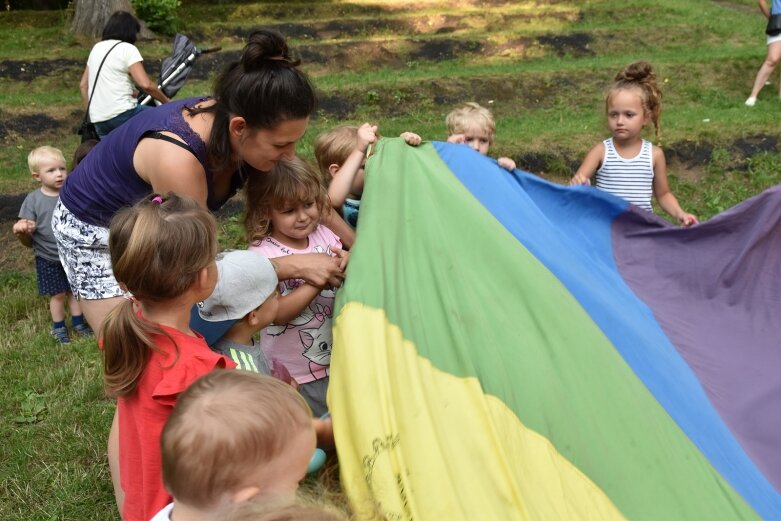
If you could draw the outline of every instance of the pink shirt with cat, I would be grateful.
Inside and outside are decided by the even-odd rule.
[[[332,344],[332,319],[335,293],[333,288],[326,288],[295,318],[287,324],[280,325],[272,324],[262,331],[261,347],[272,368],[275,360],[283,364],[298,384],[304,384],[327,377],[329,373],[330,359]],[[295,249],[284,245],[270,237],[255,242],[248,248],[270,258],[293,254],[314,253],[327,253],[331,256],[333,248],[341,248],[341,241],[331,230],[320,224],[308,237],[308,247],[304,249]],[[284,296],[303,283],[303,279],[290,279],[279,282],[280,293]]]

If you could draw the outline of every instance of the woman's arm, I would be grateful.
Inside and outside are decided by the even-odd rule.
[[[157,83],[152,81],[148,76],[143,66],[143,62],[136,62],[130,66],[128,70],[134,82],[143,90],[157,100],[163,103],[167,103],[171,100],[158,88]]]
[[[589,151],[582,163],[570,181],[568,185],[589,185],[591,178],[600,167],[602,159],[604,156],[604,144],[600,142]]]
[[[327,285],[336,287],[340,286],[344,279],[346,253],[339,250],[334,252],[337,256],[331,256],[324,253],[316,253],[289,255],[270,259],[276,270],[278,278],[282,280],[297,278],[303,279],[310,284],[317,287],[323,287]]]
[[[677,220],[680,225],[685,226],[690,226],[698,223],[697,217],[684,211],[669,188],[667,176],[666,163],[663,151],[658,147],[654,145],[653,152],[654,177],[653,184],[654,195],[662,209]]]
[[[82,76],[80,80],[80,85],[79,85],[82,98],[85,107],[86,109],[89,99],[89,87],[88,83],[89,79],[89,73],[88,68],[89,67],[85,66]]]
[[[144,138],[137,145],[133,158],[133,166],[140,178],[152,186],[152,191],[161,194],[171,192],[192,197],[203,207],[207,207],[208,191],[205,172],[201,164],[194,155],[181,147],[160,139]],[[164,133],[182,141],[177,136],[169,132]]]
[[[767,4],[766,0],[758,0],[758,4],[760,9],[763,13],[766,18],[770,18],[770,10]]]

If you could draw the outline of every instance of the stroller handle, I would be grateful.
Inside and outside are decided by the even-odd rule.
[[[206,48],[198,48],[197,51],[198,54],[205,54],[215,52],[217,52],[221,50],[220,46],[216,47]]]

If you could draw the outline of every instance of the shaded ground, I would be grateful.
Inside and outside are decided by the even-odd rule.
[[[525,37],[513,38],[501,43],[466,38],[418,37],[407,39],[395,39],[380,43],[372,41],[336,42],[332,40],[344,37],[343,32],[360,34],[362,26],[357,26],[355,21],[324,23],[320,29],[307,25],[287,24],[276,26],[282,33],[312,40],[312,44],[302,44],[294,47],[307,65],[337,70],[346,68],[357,70],[381,67],[406,67],[410,62],[451,60],[456,58],[473,59],[477,57],[510,56],[519,57],[526,56],[530,49],[543,49],[558,56],[584,56],[594,54],[590,48],[592,36],[586,33],[577,33],[564,35],[543,35],[535,38]],[[81,61],[64,59],[46,60],[7,60],[0,62],[0,77],[7,80],[28,82],[38,77],[60,75],[66,72],[77,73],[85,67]],[[190,74],[191,79],[207,79],[213,72],[223,70],[226,65],[239,59],[240,50],[204,55],[197,60]],[[228,35],[245,42],[249,29],[224,29]],[[151,76],[160,70],[160,60],[147,59],[144,65]],[[455,27],[446,24],[448,17],[444,17],[436,26],[439,33],[455,31]],[[360,24],[391,26],[395,24],[391,21],[361,21]],[[208,41],[208,37],[195,33],[189,35],[194,42]]]

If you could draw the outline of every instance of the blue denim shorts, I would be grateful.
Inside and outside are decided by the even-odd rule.
[[[105,137],[110,132],[140,112],[150,107],[146,105],[138,105],[134,108],[126,111],[108,120],[101,122],[96,122],[94,123],[96,131],[101,138]]]

